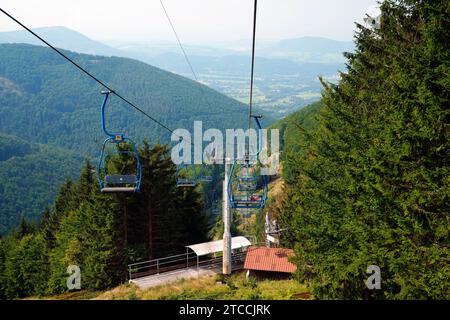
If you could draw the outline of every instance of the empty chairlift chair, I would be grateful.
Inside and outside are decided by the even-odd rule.
[[[202,164],[200,168],[199,178],[201,182],[209,183],[213,182],[213,177],[210,170],[208,168],[209,165],[212,165],[216,163],[216,157],[215,152],[216,154],[216,150],[214,147],[214,152],[210,154],[211,153],[207,153],[203,155],[203,159]]]
[[[218,196],[217,190],[215,189],[214,189],[212,197],[211,206],[211,214],[214,216],[218,215],[221,213],[222,209],[221,202]]]
[[[111,138],[107,138],[103,144],[98,169],[98,176],[101,192],[107,193],[128,192],[137,192],[140,190],[141,174],[141,166],[137,151],[134,144],[131,140],[124,138],[122,140],[118,140]]]
[[[197,184],[197,175],[195,166],[190,163],[182,162],[176,166],[176,171],[175,175],[176,179],[176,186],[179,187],[195,187]],[[184,150],[182,150],[182,144],[183,138],[181,137],[180,136],[178,148],[178,152],[179,154],[183,151],[184,153]]]
[[[261,150],[262,142],[262,137],[261,133],[262,129],[260,122],[259,123],[260,116],[252,116],[256,122],[258,133],[258,150],[256,154],[252,155],[248,151],[243,159],[236,159],[233,163],[230,172],[227,189],[230,206],[236,209],[260,209],[265,208],[268,190],[266,176],[261,174],[261,166],[258,160],[258,156]]]
[[[194,165],[182,163],[183,164],[181,164],[177,166],[176,175],[176,183],[177,187],[194,187],[198,184],[197,183],[196,169]]]
[[[260,209],[265,207],[268,189],[265,176],[257,174],[260,169],[254,162],[248,159],[241,159],[235,161],[232,166],[230,176],[228,183],[228,194],[231,207],[237,209]]]
[[[102,129],[108,137],[104,140],[101,151],[98,167],[98,179],[101,192],[108,193],[123,193],[138,192],[140,189],[142,170],[138,152],[134,142],[120,133],[113,134],[108,131],[105,126],[105,108],[109,96],[112,92],[102,92],[105,96],[101,108]]]
[[[199,178],[201,182],[205,182],[208,183],[213,181],[213,179],[212,175],[208,172],[207,172],[206,168],[206,164],[204,162],[201,166],[200,171]]]
[[[237,187],[238,191],[256,191],[258,182],[256,177],[255,176],[241,175],[243,176],[238,176],[237,179],[238,184]]]

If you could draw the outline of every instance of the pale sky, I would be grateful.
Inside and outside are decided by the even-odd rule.
[[[95,40],[142,41],[173,41],[174,37],[163,11],[159,0],[129,0],[125,1],[107,0],[0,0],[0,7],[8,12],[32,28],[50,26],[65,26],[80,32]],[[258,40],[278,40],[306,36],[319,36],[339,40],[352,40],[355,20],[361,22],[368,7],[376,4],[378,0],[258,0]],[[250,38],[252,30],[253,0],[163,0],[179,35],[184,42],[191,43],[226,42]],[[21,29],[9,20],[6,16],[0,13],[0,32]]]

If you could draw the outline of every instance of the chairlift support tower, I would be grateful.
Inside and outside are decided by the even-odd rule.
[[[225,275],[230,275],[232,270],[231,251],[231,211],[229,207],[228,186],[228,182],[231,165],[231,159],[226,157],[225,162],[225,170],[223,188],[223,221],[224,225],[223,244],[223,267],[222,273]]]

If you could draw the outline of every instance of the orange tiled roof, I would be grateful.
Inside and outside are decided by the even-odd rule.
[[[294,254],[293,250],[289,249],[277,248],[255,247],[249,247],[246,257],[244,265],[244,269],[253,270],[292,273],[296,272],[296,266],[292,263],[288,261],[288,258]]]

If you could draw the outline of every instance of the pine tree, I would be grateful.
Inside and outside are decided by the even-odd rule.
[[[68,215],[70,211],[75,210],[79,204],[75,197],[76,197],[76,193],[75,186],[73,182],[68,180],[63,183],[56,197],[53,205],[50,211],[45,210],[43,216],[41,224],[41,231],[47,244],[47,249],[53,249],[55,245],[55,235],[60,225],[61,220]]]
[[[24,216],[21,216],[20,219],[18,227],[15,229],[14,234],[17,239],[20,239],[29,234],[33,233],[34,229],[33,225],[24,218]]]
[[[289,157],[290,166],[299,168],[294,181],[287,186],[287,195],[283,208],[282,223],[291,229],[285,239],[295,247],[299,279],[310,283],[315,296],[321,298],[449,298],[449,293],[445,287],[450,277],[448,245],[450,226],[448,218],[449,206],[448,128],[449,82],[449,29],[448,1],[387,1],[382,5],[382,25],[380,30],[367,29],[360,25],[356,38],[356,52],[348,55],[348,71],[342,74],[338,85],[324,83],[325,90],[319,124],[307,138],[310,145],[300,157]],[[382,272],[382,290],[368,290],[364,283],[367,265],[380,265]]]
[[[141,192],[135,197],[129,200],[128,215],[128,223],[129,235],[131,230],[133,235],[129,240],[134,249],[145,244],[148,259],[184,252],[185,246],[194,242],[201,242],[207,239],[208,224],[206,215],[202,209],[201,196],[197,190],[189,188],[177,188],[175,182],[175,166],[171,160],[167,146],[156,145],[151,149],[145,141],[140,153],[142,168],[142,177]]]
[[[94,167],[93,167],[88,159],[86,159],[81,171],[80,177],[79,181],[77,185],[77,194],[79,198],[81,201],[89,197],[90,194],[96,184],[94,182],[94,177],[93,175],[95,171]]]
[[[40,234],[27,234],[17,241],[11,239],[5,254],[5,258],[3,274],[3,280],[4,292],[7,298],[20,298],[35,295],[39,295],[44,293],[46,288],[48,275],[48,263],[44,239]]]
[[[180,252],[186,245],[206,239],[207,231],[207,221],[203,211],[200,193],[193,189],[177,189],[175,185],[175,167],[170,158],[167,147],[158,145],[152,148],[144,141],[144,147],[139,150],[143,169],[142,187],[140,193],[112,195],[100,193],[98,184],[93,175],[93,168],[87,160],[81,171],[79,180],[75,182],[67,181],[62,185],[53,205],[50,210],[45,210],[39,228],[35,230],[24,218],[15,232],[5,241],[0,242],[0,265],[2,269],[0,276],[0,287],[4,292],[5,297],[13,298],[44,294],[53,294],[67,291],[67,266],[76,265],[80,267],[82,289],[99,290],[114,286],[126,280],[126,264],[134,259],[141,260]],[[131,159],[120,157],[110,159],[118,167],[128,166]]]

